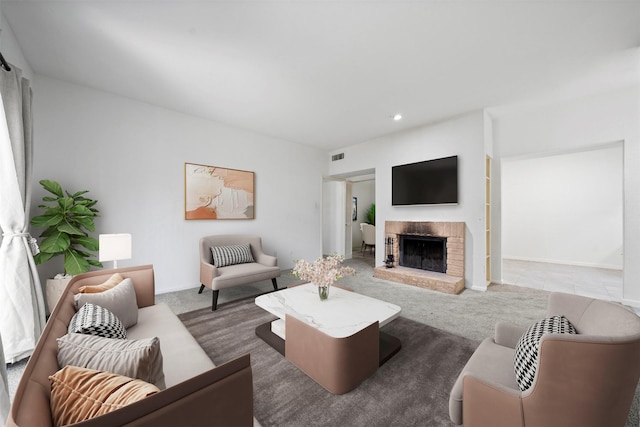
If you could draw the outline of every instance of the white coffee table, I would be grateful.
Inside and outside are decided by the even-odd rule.
[[[286,332],[284,326],[285,315],[289,314],[334,338],[342,338],[350,336],[377,321],[380,328],[398,317],[402,311],[399,306],[370,297],[336,287],[331,287],[329,298],[324,301],[320,301],[316,285],[308,283],[279,291],[261,295],[255,299],[255,304],[279,318],[272,323],[272,332],[286,340]]]
[[[400,306],[336,287],[331,287],[329,298],[323,302],[319,299],[317,287],[312,284],[304,284],[259,296],[255,300],[256,305],[276,316],[277,320],[256,327],[256,335],[279,352],[309,376],[332,393],[341,394],[350,391],[375,372],[377,368],[387,361],[401,349],[401,342],[396,338],[378,329],[398,317],[401,312]]]

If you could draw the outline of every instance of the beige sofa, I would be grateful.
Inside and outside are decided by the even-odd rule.
[[[271,279],[274,290],[278,289],[276,278],[280,276],[281,272],[276,257],[265,254],[262,248],[261,238],[257,236],[233,234],[234,235],[214,235],[201,238],[199,243],[200,261],[200,285],[199,294],[207,287],[213,290],[212,303],[212,310],[216,310],[219,290],[244,285]],[[239,245],[241,244],[250,244],[251,255],[256,262],[243,263],[219,267],[214,265],[211,247]]]
[[[250,426],[254,424],[253,411],[252,371],[248,354],[217,367],[213,363],[170,308],[164,304],[155,305],[153,266],[136,267],[97,271],[77,276],[72,279],[52,313],[21,378],[9,415],[7,426],[18,426],[47,427],[53,424],[50,406],[51,387],[48,377],[58,371],[57,353],[58,347],[56,339],[67,333],[67,327],[75,312],[73,295],[80,286],[101,284],[118,271],[123,277],[132,279],[138,304],[138,323],[127,330],[127,339],[137,339],[159,336],[167,388],[142,400],[106,414],[75,425],[90,426],[108,426],[125,425],[129,426],[196,425]]]
[[[460,374],[450,394],[450,417],[453,422],[465,426],[522,427],[574,426],[578,427],[625,426],[640,374],[640,317],[622,305],[575,295],[552,293],[549,298],[547,310],[548,317],[564,315],[575,328],[578,334],[552,333],[543,335],[539,342],[538,363],[532,385],[525,391],[520,391],[514,370],[515,346],[525,330],[505,323],[497,323],[494,338],[486,338],[476,350]]]

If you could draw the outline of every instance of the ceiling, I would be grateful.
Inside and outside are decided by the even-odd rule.
[[[52,1],[2,0],[1,9],[35,73],[105,91],[278,138],[330,150],[482,108],[489,108],[496,114],[506,114],[514,108],[590,94],[640,82],[640,1],[412,0],[306,0],[198,1],[180,0]],[[390,117],[401,112],[403,120],[396,122]]]

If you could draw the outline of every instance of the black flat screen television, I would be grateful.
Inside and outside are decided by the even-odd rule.
[[[392,205],[445,204],[458,203],[458,156],[449,157],[402,165],[392,167]]]

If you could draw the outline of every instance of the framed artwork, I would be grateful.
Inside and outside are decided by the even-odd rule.
[[[357,221],[357,197],[352,197],[352,221]]]
[[[222,219],[255,219],[254,202],[255,173],[254,172],[190,163],[185,163],[184,169],[185,197],[185,220]]]

